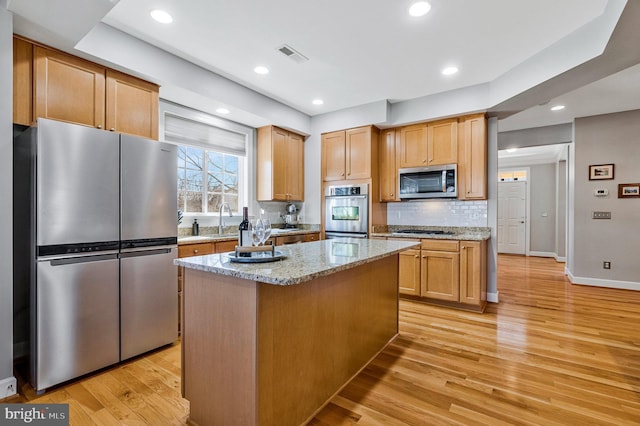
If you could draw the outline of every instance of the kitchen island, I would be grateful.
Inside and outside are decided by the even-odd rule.
[[[277,262],[252,264],[232,263],[226,254],[218,254],[177,259],[176,264],[185,268],[183,295],[183,396],[190,401],[190,423],[198,425],[299,425],[305,423],[382,350],[398,333],[398,257],[400,252],[414,246],[413,242],[356,239],[334,239],[281,247],[287,257]]]

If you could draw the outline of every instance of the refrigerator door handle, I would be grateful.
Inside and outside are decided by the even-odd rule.
[[[170,253],[174,247],[169,247],[167,248],[161,248],[149,250],[149,249],[135,251],[131,251],[120,253],[120,258],[127,258],[145,256],[164,254]]]
[[[104,255],[89,256],[75,257],[52,259],[47,259],[42,261],[49,261],[52,266],[57,266],[75,264],[94,262],[102,261],[111,260],[117,259],[117,254],[102,254]]]

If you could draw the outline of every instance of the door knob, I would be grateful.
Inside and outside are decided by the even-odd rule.
[[[519,222],[523,224],[526,222],[524,221]]]

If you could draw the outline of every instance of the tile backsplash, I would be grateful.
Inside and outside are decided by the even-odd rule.
[[[387,203],[387,225],[441,226],[487,227],[487,201],[431,200],[416,201],[392,203]]]

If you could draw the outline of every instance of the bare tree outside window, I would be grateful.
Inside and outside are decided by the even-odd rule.
[[[178,147],[178,206],[186,213],[199,213],[216,212],[223,201],[228,203],[233,211],[238,211],[239,177],[239,157],[232,155],[184,145]]]

